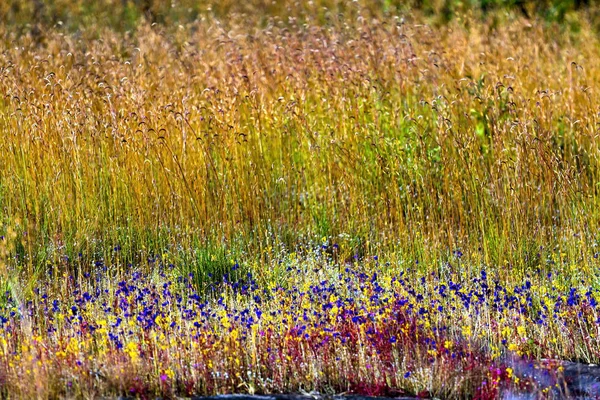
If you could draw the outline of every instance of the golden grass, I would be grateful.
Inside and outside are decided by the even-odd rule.
[[[52,258],[57,248],[69,254],[99,255],[117,245],[133,260],[141,253],[190,248],[196,239],[257,252],[279,242],[291,248],[300,241],[330,237],[342,243],[347,258],[360,248],[393,250],[407,259],[435,260],[460,247],[474,264],[503,265],[510,262],[517,271],[532,266],[539,247],[559,246],[571,259],[594,250],[598,226],[598,197],[597,84],[596,38],[585,25],[579,34],[514,18],[494,30],[485,24],[467,27],[459,22],[437,30],[403,18],[359,19],[319,27],[276,22],[265,28],[240,24],[226,31],[208,20],[176,29],[142,26],[130,35],[105,31],[75,35],[48,32],[41,46],[24,37],[2,45],[1,157],[0,188],[3,224],[28,232],[23,248],[31,263]]]

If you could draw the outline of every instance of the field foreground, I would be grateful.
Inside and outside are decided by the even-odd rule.
[[[318,1],[267,5],[257,0],[241,6],[224,1],[203,8],[186,0],[163,9],[159,2],[106,1],[107,10],[76,0],[29,7],[0,5],[0,128],[0,396],[13,398],[186,397],[236,393],[257,394],[319,392],[325,395],[409,396],[488,399],[522,392],[555,399],[573,394],[570,363],[600,363],[600,143],[599,44],[593,9],[564,9],[559,20],[512,8],[484,9],[459,7],[423,9],[416,3]]]
[[[191,286],[189,277],[170,282],[171,267],[156,266],[156,275],[149,279],[134,271],[116,283],[106,275],[106,267],[97,264],[98,272],[83,275],[80,284],[72,277],[64,277],[63,295],[51,295],[52,288],[36,287],[33,299],[22,303],[8,296],[2,319],[2,378],[5,391],[22,397],[124,395],[142,396],[211,394],[232,392],[273,393],[316,389],[331,393],[354,393],[384,396],[406,394],[447,397],[496,397],[502,391],[553,394],[566,388],[561,362],[533,368],[527,360],[531,357],[565,357],[570,353],[594,358],[598,319],[594,291],[538,294],[540,286],[527,280],[521,287],[507,288],[483,274],[462,284],[430,274],[413,282],[402,274],[392,278],[346,268],[338,273],[334,266],[325,263],[290,266],[290,287],[260,287],[251,275],[221,285],[214,298],[204,299]],[[544,379],[534,370],[545,369]]]

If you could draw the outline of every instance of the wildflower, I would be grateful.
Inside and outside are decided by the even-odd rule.
[[[462,334],[467,337],[472,335],[472,330],[470,326],[465,325],[462,329]]]
[[[66,353],[74,354],[75,353],[79,351],[79,343],[77,339],[73,337],[69,340],[69,342],[66,348]]]
[[[126,347],[125,351],[129,356],[131,358],[132,362],[135,362],[139,360],[140,356],[138,345],[134,342],[129,342]]]
[[[519,350],[519,346],[518,345],[514,343],[510,343],[508,346],[508,350],[513,352],[517,352]]]
[[[228,329],[232,326],[231,325],[229,318],[227,316],[223,316],[220,321],[222,326],[227,329]]]

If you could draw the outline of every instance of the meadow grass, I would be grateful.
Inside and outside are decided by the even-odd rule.
[[[86,10],[84,2],[73,2],[70,9],[81,11],[82,27],[69,21],[40,29],[0,27],[0,282],[1,286],[0,389],[5,397],[95,397],[104,395],[167,396],[240,392],[259,393],[313,390],[388,395],[402,393],[457,397],[493,398],[505,387],[537,386],[511,375],[516,358],[550,358],[600,362],[598,299],[600,179],[598,37],[584,13],[569,12],[563,25],[504,11],[485,17],[469,9],[444,24],[422,10],[363,3],[248,4],[246,8],[220,1],[216,10],[173,7],[155,24],[130,2],[113,3],[113,12]],[[547,387],[535,387],[541,396],[557,394]],[[115,29],[117,21],[131,23],[131,29]]]

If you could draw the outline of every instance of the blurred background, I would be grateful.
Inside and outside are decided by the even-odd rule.
[[[5,0],[0,3],[0,22],[12,27],[17,34],[43,28],[59,26],[74,32],[90,25],[98,25],[121,31],[133,30],[141,20],[166,25],[188,23],[201,18],[215,18],[226,24],[233,15],[244,15],[251,22],[266,23],[271,18],[287,19],[291,18],[314,19],[324,22],[329,18],[352,17],[352,12],[358,8],[371,11],[372,15],[421,13],[438,23],[444,23],[466,13],[474,17],[486,18],[490,17],[497,18],[498,11],[521,14],[528,18],[538,17],[550,22],[568,22],[570,13],[582,10],[595,26],[599,26],[599,2],[591,0],[481,0],[356,0],[352,2],[341,0],[285,1],[253,0],[244,1],[228,0],[213,1],[177,0],[170,1],[155,0]]]

